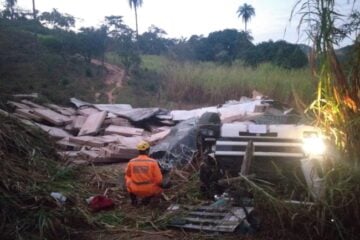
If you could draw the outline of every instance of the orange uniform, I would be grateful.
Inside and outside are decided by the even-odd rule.
[[[128,192],[134,194],[139,197],[147,197],[151,196],[158,195],[163,191],[160,186],[162,183],[163,177],[159,166],[157,161],[151,158],[146,155],[139,155],[139,156],[131,160],[128,164],[126,169],[125,180]]]

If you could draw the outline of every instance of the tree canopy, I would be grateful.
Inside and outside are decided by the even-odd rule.
[[[70,15],[65,13],[66,14],[61,13],[56,9],[55,8],[50,12],[43,12],[40,16],[40,21],[49,26],[54,27],[62,28],[67,29],[74,26],[75,24],[75,19],[74,17]]]
[[[245,31],[247,31],[247,24],[255,14],[255,9],[249,4],[245,3],[239,7],[237,11],[239,19],[241,17],[243,21],[245,24]]]

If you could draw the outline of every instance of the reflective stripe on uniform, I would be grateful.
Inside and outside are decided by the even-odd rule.
[[[156,162],[156,160],[150,159],[133,159],[129,162]]]
[[[137,182],[133,180],[131,181],[137,185],[144,185],[152,183],[149,181]]]
[[[132,166],[132,170],[134,174],[137,174],[142,173],[147,174],[149,171],[149,166]]]

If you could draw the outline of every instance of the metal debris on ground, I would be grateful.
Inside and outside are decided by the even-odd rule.
[[[240,229],[245,229],[245,226],[251,226],[247,219],[249,215],[253,211],[254,207],[248,207],[244,208],[238,207],[228,207],[206,206],[188,206],[176,204],[172,204],[168,209],[169,212],[175,215],[170,221],[169,226],[186,229],[192,229],[204,231],[223,232],[233,232],[242,225],[245,225]]]

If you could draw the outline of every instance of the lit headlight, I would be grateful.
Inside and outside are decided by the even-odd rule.
[[[303,141],[303,148],[304,152],[308,155],[321,155],[325,153],[325,144],[321,136],[319,136],[317,132],[304,132]]]

